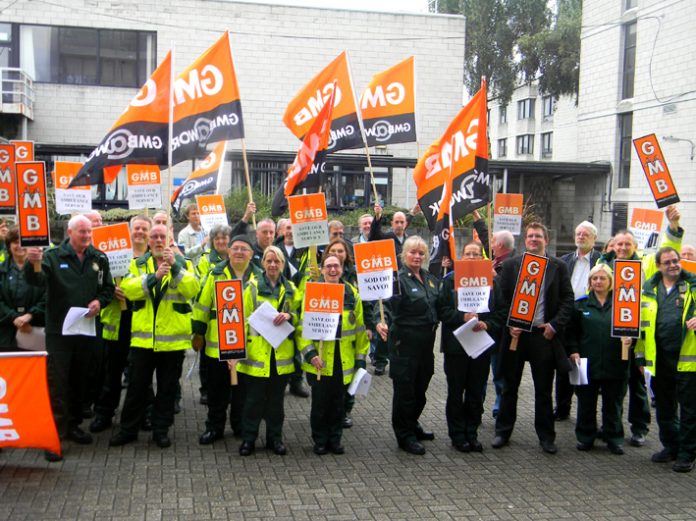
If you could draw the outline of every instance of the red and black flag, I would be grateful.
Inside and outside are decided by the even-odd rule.
[[[199,167],[174,191],[171,197],[171,204],[174,211],[178,214],[184,200],[195,197],[196,195],[217,193],[222,173],[221,172],[225,154],[226,146],[226,141],[222,141],[217,144],[209,155],[201,162]]]
[[[272,203],[272,215],[276,217],[282,214],[287,206],[287,198],[300,189],[316,190],[321,186],[332,125],[332,115],[334,107],[333,101],[336,88],[335,84],[329,98],[315,119],[299,148],[295,160],[289,169],[285,181],[278,189]]]
[[[105,167],[112,167],[109,172],[118,174],[121,165],[134,163],[163,165],[167,164],[170,91],[172,71],[172,54],[170,50],[164,59],[132,100],[127,108],[100,143],[91,153],[83,166],[70,183],[69,187],[99,184],[109,182],[104,173]]]

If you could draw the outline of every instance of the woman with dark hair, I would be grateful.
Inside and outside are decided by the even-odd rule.
[[[336,238],[330,242],[324,251],[324,256],[333,255],[339,258],[343,266],[343,272],[341,278],[341,282],[346,282],[354,286],[357,286],[357,277],[354,260],[351,250],[346,241],[340,238]]]

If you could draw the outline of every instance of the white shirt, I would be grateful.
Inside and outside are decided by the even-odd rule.
[[[591,251],[584,255],[583,255],[578,251],[576,254],[576,260],[571,277],[571,284],[573,288],[576,300],[581,297],[587,294],[588,278],[590,270],[590,259]]]

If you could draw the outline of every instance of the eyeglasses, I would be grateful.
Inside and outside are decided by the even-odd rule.
[[[661,261],[660,264],[666,266],[673,265],[677,265],[681,262],[680,261],[679,259],[668,259],[670,260]]]
[[[251,251],[249,248],[237,246],[238,247],[231,247],[230,250],[234,253],[245,253]]]

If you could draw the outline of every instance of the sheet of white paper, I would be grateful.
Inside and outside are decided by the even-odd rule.
[[[473,318],[452,332],[462,346],[467,354],[473,359],[477,358],[496,342],[484,331],[474,332],[473,327],[478,323],[478,319]]]
[[[62,330],[62,335],[73,335],[96,336],[96,324],[95,317],[85,317],[89,310],[88,308],[78,307],[71,307],[68,312],[65,318]]]
[[[291,277],[294,277],[295,275],[298,271],[292,263],[290,263],[288,264],[290,271]]]
[[[28,334],[17,329],[16,336],[17,347],[25,350],[36,351],[46,351],[45,331],[43,327],[32,327],[31,331]]]
[[[579,363],[576,365],[571,363],[571,370],[569,374],[569,380],[571,385],[586,385],[589,383],[588,378],[588,358],[580,358]]]
[[[287,321],[278,326],[274,325],[273,321],[279,313],[268,302],[264,302],[248,317],[248,324],[252,327],[266,340],[276,349],[294,330],[292,324]]]
[[[652,399],[650,400],[654,399],[654,395],[651,384],[652,376],[652,374],[650,370],[646,367],[645,369],[644,367],[644,377],[649,396]]]
[[[347,392],[353,396],[360,395],[366,395],[368,394],[372,379],[372,375],[362,368],[359,368],[355,373]]]

